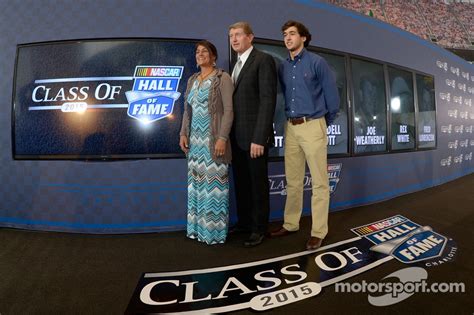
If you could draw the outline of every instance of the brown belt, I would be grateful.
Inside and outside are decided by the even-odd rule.
[[[288,122],[289,122],[293,125],[297,125],[313,120],[317,118],[307,117],[299,117],[297,118],[288,118]]]

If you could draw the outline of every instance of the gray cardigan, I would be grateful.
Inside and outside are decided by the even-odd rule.
[[[229,134],[232,126],[233,118],[233,104],[232,100],[233,94],[233,84],[230,75],[225,72],[221,69],[217,69],[217,72],[211,86],[209,93],[208,104],[208,108],[211,119],[211,125],[210,152],[213,160],[218,163],[230,164],[232,155]],[[189,78],[184,98],[184,110],[180,136],[187,136],[189,139],[190,128],[190,124],[192,117],[192,107],[188,104],[187,100],[190,90],[197,79],[200,73],[195,73]],[[214,151],[215,141],[220,138],[226,141],[226,148],[224,156],[220,157],[215,156]]]

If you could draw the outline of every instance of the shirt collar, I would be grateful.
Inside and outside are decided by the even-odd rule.
[[[245,52],[238,56],[242,62],[242,65],[244,65],[249,56],[253,49],[253,46],[249,47],[251,48],[248,48]]]
[[[302,58],[306,51],[306,48],[303,47],[303,48],[298,55],[296,55],[292,61],[290,53],[288,53],[287,61],[289,61],[289,62],[298,60]]]

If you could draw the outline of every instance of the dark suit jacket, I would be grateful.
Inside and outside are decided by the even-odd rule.
[[[234,140],[242,150],[250,150],[251,143],[267,146],[273,143],[273,118],[276,104],[277,84],[277,78],[276,67],[273,57],[258,50],[254,47],[244,65],[234,86],[233,100],[234,116],[234,120],[231,135]]]

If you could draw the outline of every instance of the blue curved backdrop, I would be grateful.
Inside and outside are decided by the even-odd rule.
[[[438,126],[438,145],[436,150],[358,157],[331,159],[329,163],[343,165],[331,201],[332,211],[383,200],[443,183],[473,172],[473,161],[465,158],[474,150],[473,133],[442,132],[442,126],[474,126],[474,111],[473,107],[441,100],[439,92],[449,92],[445,79],[463,80],[457,75],[439,68],[436,63],[440,61],[470,74],[470,80],[464,80],[470,87],[474,87],[474,67],[451,53],[413,35],[383,22],[317,1],[285,1],[281,0],[241,1],[186,0],[176,1],[138,1],[112,0],[90,1],[21,0],[14,1],[0,0],[1,17],[0,22],[0,128],[0,226],[34,229],[96,233],[125,233],[180,229],[186,225],[186,161],[182,159],[97,162],[67,161],[17,161],[12,159],[11,126],[11,101],[16,45],[23,43],[73,39],[128,37],[207,38],[215,43],[220,53],[219,66],[228,70],[228,25],[241,19],[251,23],[257,37],[281,40],[281,23],[289,19],[299,20],[306,24],[313,34],[313,45],[380,60],[433,75],[435,79]],[[271,219],[281,219],[285,196],[279,194],[278,185],[284,173],[282,162],[271,162],[270,175],[274,185],[271,201]],[[469,111],[469,119],[448,116],[448,110]],[[468,140],[468,147],[448,148],[448,142]],[[457,90],[456,94],[474,100],[474,95]],[[309,190],[305,195],[305,206],[309,208]],[[451,157],[452,164],[441,163]],[[456,158],[463,154],[460,162]]]

